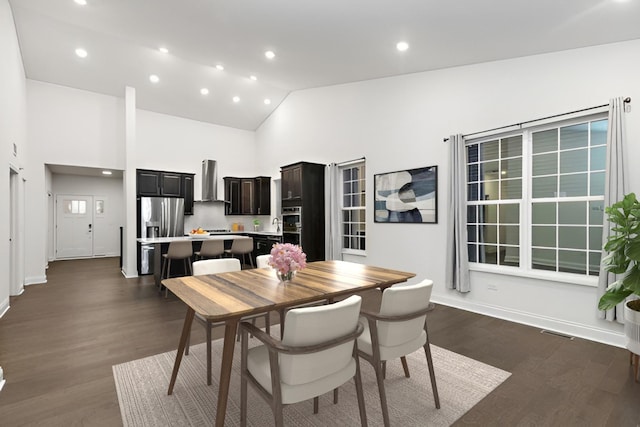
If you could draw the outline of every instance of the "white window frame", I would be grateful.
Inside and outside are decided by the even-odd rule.
[[[366,160],[363,159],[345,163],[339,165],[340,193],[340,238],[342,253],[350,255],[366,256],[366,228],[367,230],[366,220],[367,216],[366,207],[367,194],[366,189]],[[349,247],[345,247],[344,242],[345,237],[344,232],[345,227],[344,214],[345,211],[358,211],[362,211],[363,224],[365,228],[364,236],[358,236],[358,238],[363,238],[365,243],[365,249],[356,249]],[[347,169],[359,168],[357,167],[363,167],[365,172],[359,179],[361,183],[360,188],[360,192],[363,205],[356,207],[344,207],[344,185],[345,183],[343,171]]]
[[[518,203],[520,207],[520,227],[519,234],[520,242],[519,247],[520,267],[469,262],[469,270],[474,271],[514,276],[593,287],[598,287],[598,276],[594,276],[563,272],[548,271],[531,268],[532,227],[530,214],[532,203],[532,164],[533,158],[532,153],[531,134],[545,130],[569,126],[586,122],[604,120],[608,119],[607,114],[603,112],[544,124],[502,133],[486,135],[466,141],[466,146],[501,138],[506,138],[518,135],[523,135],[522,159],[522,198]],[[593,196],[571,198],[576,201],[583,201],[595,200]],[[467,158],[464,165],[468,164]],[[538,202],[545,199],[537,199]],[[467,188],[465,183],[465,193]]]

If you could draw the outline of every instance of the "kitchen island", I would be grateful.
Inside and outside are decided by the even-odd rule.
[[[153,273],[156,285],[160,287],[162,264],[162,244],[168,244],[174,241],[184,241],[201,242],[205,240],[215,240],[232,241],[238,239],[249,239],[249,236],[238,234],[225,234],[205,234],[192,237],[191,236],[171,237],[145,238],[138,238],[137,242],[143,245],[154,245],[154,264]]]

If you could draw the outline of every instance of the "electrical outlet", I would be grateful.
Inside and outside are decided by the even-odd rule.
[[[488,284],[487,289],[493,291],[497,291],[498,289],[497,285],[493,284]]]

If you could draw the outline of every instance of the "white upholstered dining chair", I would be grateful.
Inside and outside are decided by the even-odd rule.
[[[357,338],[365,328],[358,320],[362,297],[355,295],[337,303],[320,306],[293,309],[287,312],[287,328],[280,342],[247,322],[241,322],[242,341],[241,372],[241,426],[247,426],[247,398],[249,381],[270,405],[273,412],[276,426],[283,426],[283,406],[314,398],[314,412],[317,412],[318,396],[336,389],[351,379],[355,379],[361,422],[364,427],[367,423],[357,350]],[[264,345],[248,348],[248,333],[253,334]]]
[[[223,258],[219,259],[213,259],[197,261],[193,263],[193,275],[199,275],[214,274],[227,272],[240,271],[241,267],[239,259],[235,258]],[[206,330],[207,367],[207,384],[211,386],[212,380],[212,366],[211,344],[212,336],[211,332],[213,327],[218,326],[223,326],[224,324],[220,322],[211,322],[196,312],[194,318],[204,325]],[[242,319],[252,320],[254,323],[256,318],[261,317],[265,317],[265,328],[269,333],[270,327],[269,313],[263,313],[256,315],[247,317]],[[189,351],[189,339],[188,337],[185,349],[185,354],[188,355]]]
[[[270,267],[269,262],[270,254],[265,254],[267,255],[260,255],[256,257],[256,268],[265,268]]]
[[[382,296],[382,300],[379,312],[375,313],[363,310],[361,314],[366,321],[364,333],[358,338],[358,354],[373,365],[376,375],[380,397],[384,423],[386,427],[390,425],[384,382],[386,362],[400,357],[406,378],[410,376],[406,356],[423,347],[430,375],[432,389],[436,408],[440,408],[439,398],[437,388],[427,329],[426,314],[430,309],[429,304],[433,284],[432,280],[424,280],[417,284],[401,284],[385,289]]]

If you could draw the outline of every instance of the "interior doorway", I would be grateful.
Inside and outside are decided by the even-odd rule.
[[[18,170],[10,166],[9,175],[10,192],[9,199],[9,220],[10,238],[9,259],[10,295],[15,296],[21,294],[24,290],[23,282],[21,276],[21,271],[19,267],[21,259],[19,255],[21,245],[19,229],[19,213],[18,209],[19,201],[19,185],[20,179]]]
[[[56,259],[69,258],[93,257],[94,233],[93,202],[93,196],[73,195],[56,195]]]

